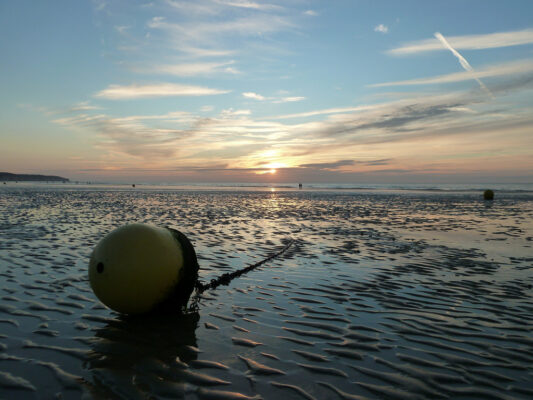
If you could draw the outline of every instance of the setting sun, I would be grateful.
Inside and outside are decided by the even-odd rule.
[[[271,174],[275,174],[277,172],[276,169],[270,169],[268,172]]]

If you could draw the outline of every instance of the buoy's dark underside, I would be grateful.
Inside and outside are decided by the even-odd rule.
[[[188,238],[181,232],[175,229],[166,227],[167,228],[181,247],[183,256],[183,267],[178,278],[178,283],[169,296],[152,311],[156,312],[160,311],[169,312],[180,312],[184,310],[193,291],[198,278],[199,265],[197,259],[196,253],[192,244]]]

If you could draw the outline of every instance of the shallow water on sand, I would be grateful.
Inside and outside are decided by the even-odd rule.
[[[465,398],[533,398],[533,230],[533,199],[529,197],[501,197],[489,204],[472,195],[367,194],[295,192],[123,191],[18,189],[8,188],[0,191],[0,398],[81,398],[120,398],[263,399]],[[199,254],[202,281],[256,262],[283,247],[292,238],[295,242],[284,255],[216,290],[203,293],[197,312],[182,317],[174,315],[124,318],[102,306],[93,295],[86,278],[88,258],[96,242],[114,227],[135,221],[178,228],[190,238]]]

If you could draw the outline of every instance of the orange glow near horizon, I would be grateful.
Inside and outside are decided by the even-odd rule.
[[[277,173],[277,169],[280,168],[287,168],[287,165],[283,163],[276,162],[272,162],[261,166],[262,169],[258,171],[255,172],[260,175],[265,174],[269,174],[273,175]]]
[[[287,164],[279,162],[272,162],[263,165],[260,167],[264,169],[261,170],[256,172],[258,174],[271,174],[273,175],[277,173],[277,169],[282,168],[286,168],[290,167]]]
[[[261,175],[264,174],[276,174],[277,170],[273,168],[270,169],[262,170],[256,172],[256,173]]]

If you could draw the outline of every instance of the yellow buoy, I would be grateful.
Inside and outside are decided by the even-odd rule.
[[[487,190],[485,190],[483,195],[485,200],[493,200],[494,198],[494,191],[489,189]]]
[[[169,228],[164,228],[143,224],[130,224],[114,230],[101,239],[92,252],[89,264],[89,279],[92,290],[102,303],[118,312],[126,314],[139,314],[148,312],[165,305],[178,309],[186,304],[193,290],[198,274],[198,265],[194,248],[188,239],[179,231]]]

